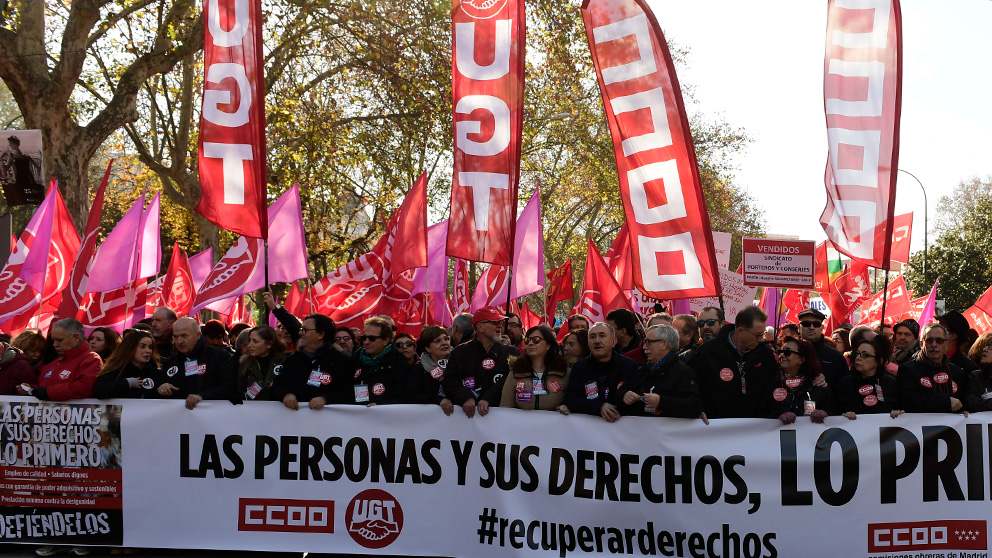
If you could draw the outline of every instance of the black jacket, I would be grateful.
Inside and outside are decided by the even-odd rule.
[[[356,371],[356,364],[350,356],[333,348],[331,344],[325,344],[312,354],[299,349],[287,357],[278,373],[274,373],[273,384],[269,390],[272,400],[282,401],[287,394],[293,394],[299,402],[307,402],[320,395],[329,404],[350,402],[353,397],[352,385]]]
[[[421,355],[420,363],[414,365],[409,371],[410,381],[412,388],[411,392],[407,394],[407,402],[415,404],[440,404],[445,397],[443,382],[447,367],[448,359],[442,359],[435,363],[426,352]]]
[[[950,363],[959,367],[967,374],[975,370],[979,370],[981,368],[964,353],[959,347],[950,358]]]
[[[285,355],[281,355],[277,358],[268,357],[260,358],[255,358],[244,355],[240,357],[235,401],[268,400],[272,399],[271,388],[274,382],[275,377],[282,372]]]
[[[778,364],[771,349],[763,343],[742,355],[730,344],[730,336],[735,330],[733,323],[723,327],[716,337],[702,344],[688,364],[696,371],[703,403],[703,409],[708,418],[764,418],[770,414],[769,400],[764,389],[779,373]]]
[[[642,364],[632,379],[619,389],[621,401],[626,392],[631,391],[637,394],[651,393],[660,394],[660,403],[653,412],[646,412],[644,402],[638,401],[631,405],[621,404],[621,411],[624,415],[647,416],[659,416],[685,418],[698,418],[702,410],[702,403],[695,371],[681,360],[681,355],[669,353],[665,361],[654,367],[649,363]]]
[[[813,379],[800,376],[789,377],[780,371],[771,380],[765,390],[765,396],[768,400],[769,413],[767,418],[777,418],[784,413],[791,412],[799,416],[807,415],[806,402],[811,401],[814,407],[809,409],[810,413],[814,410],[821,410],[831,414],[835,414],[833,395],[829,388],[813,386]]]
[[[122,398],[155,398],[157,394],[156,389],[159,385],[155,383],[147,389],[142,387],[140,380],[148,378],[155,382],[156,376],[160,374],[160,370],[150,361],[145,367],[139,368],[132,363],[128,363],[124,368],[115,372],[103,373],[97,377],[93,387],[93,396],[99,399]],[[138,379],[138,386],[132,388],[128,379],[131,378]]]
[[[474,338],[455,347],[450,354],[443,382],[444,390],[453,404],[460,406],[470,398],[487,401],[491,407],[499,406],[503,384],[509,371],[508,357],[518,355],[518,351],[514,348],[494,342],[487,351],[478,339]]]
[[[609,402],[619,408],[622,403],[621,389],[634,378],[638,364],[633,360],[622,355],[613,353],[610,361],[602,364],[591,356],[578,361],[573,365],[565,393],[565,404],[570,412],[594,415],[599,415],[603,404]]]
[[[857,414],[887,414],[894,410],[903,410],[899,401],[898,381],[896,376],[879,369],[874,376],[866,378],[855,372],[850,373],[842,378],[833,388],[838,401],[838,413],[853,412]]]
[[[818,341],[812,343],[814,347],[822,372],[828,385],[832,388],[839,380],[850,372],[850,368],[847,360],[842,353],[826,344],[822,336]]]
[[[992,365],[984,365],[984,367],[973,371],[969,374],[969,381],[964,393],[965,393],[963,401],[965,408],[968,412],[979,412],[992,411]]]
[[[388,345],[384,351],[377,358],[371,359],[365,355],[364,349],[360,349],[355,356],[355,361],[357,368],[352,385],[350,403],[365,405],[372,403],[379,405],[386,404],[406,403],[410,393],[416,388],[411,382],[410,368],[405,359],[392,345]],[[368,401],[357,401],[358,386],[367,386]]]
[[[301,325],[300,321],[282,306],[277,306],[272,312],[279,322],[284,328],[289,335],[294,344],[297,344],[299,341]]]
[[[945,357],[942,366],[936,366],[924,361],[925,357],[922,352],[917,357],[900,365],[897,374],[900,402],[907,412],[952,413],[950,398],[955,397],[963,401],[967,380],[965,372],[953,364]]]
[[[236,389],[236,361],[223,349],[205,345],[204,338],[200,337],[189,356],[185,356],[178,352],[163,362],[162,367],[155,379],[156,387],[168,382],[179,389],[170,396],[174,399],[185,399],[188,395],[195,394],[206,400],[232,400]]]

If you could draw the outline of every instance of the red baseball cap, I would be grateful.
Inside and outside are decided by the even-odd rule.
[[[472,320],[473,326],[483,321],[498,321],[502,320],[506,317],[497,307],[487,306],[480,309],[473,314],[473,318]]]

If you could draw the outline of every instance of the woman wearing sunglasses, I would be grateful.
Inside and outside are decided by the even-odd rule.
[[[510,362],[510,374],[504,384],[499,406],[530,410],[557,410],[564,405],[564,394],[569,375],[567,363],[562,356],[553,330],[546,326],[536,326],[527,330],[524,339],[525,353]]]
[[[417,355],[416,342],[411,334],[404,332],[396,335],[393,343],[397,351],[409,366],[414,366],[417,361]]]
[[[893,419],[903,413],[898,404],[898,385],[896,377],[887,371],[885,365],[891,352],[891,342],[883,335],[877,335],[873,339],[860,341],[852,350],[850,356],[852,363],[852,372],[844,377],[837,383],[836,392],[841,412],[848,419],[855,420],[858,414],[877,414],[888,413]]]
[[[784,424],[790,424],[796,421],[797,416],[808,415],[813,423],[822,423],[834,405],[831,391],[827,388],[814,385],[814,380],[821,372],[814,346],[808,341],[789,336],[785,338],[781,348],[777,351],[780,373],[775,376],[769,395],[773,411],[771,416],[776,417]]]
[[[411,381],[413,385],[408,396],[409,403],[439,405],[445,414],[450,416],[453,410],[453,403],[446,397],[443,387],[443,380],[451,350],[451,341],[446,329],[436,325],[428,325],[423,328],[417,347],[420,353],[419,367],[414,367],[410,373]]]

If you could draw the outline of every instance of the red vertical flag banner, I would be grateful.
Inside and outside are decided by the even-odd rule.
[[[571,300],[574,296],[572,267],[570,258],[563,264],[547,273],[548,280],[547,285],[545,305],[545,313],[544,320],[549,324],[553,325],[555,320],[555,316],[558,303],[564,300]]]
[[[204,86],[198,146],[199,173],[202,193],[196,211],[218,226],[247,237],[267,238],[266,162],[264,78],[262,43],[262,17],[261,0],[205,0],[203,4],[204,38]]]
[[[469,260],[512,266],[513,238],[516,218],[523,111],[525,52],[525,12],[523,0],[455,0],[452,12],[452,91],[454,114],[454,164],[447,246],[447,255]]]
[[[688,121],[669,49],[656,19],[644,0],[585,0],[582,10],[587,35],[613,140],[619,183],[629,230],[633,259],[633,283],[646,295],[654,298],[671,299],[719,295],[720,287],[714,245]]]
[[[877,268],[888,268],[892,243],[901,105],[902,42],[901,37],[901,13],[899,0],[829,0],[824,67],[824,98],[828,143],[828,157],[825,174],[827,204],[819,220],[828,237],[841,253]]]

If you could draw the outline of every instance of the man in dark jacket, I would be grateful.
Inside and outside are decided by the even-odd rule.
[[[621,410],[624,415],[657,416],[688,418],[699,417],[702,407],[695,371],[684,363],[675,349],[679,346],[681,337],[675,328],[665,325],[657,325],[647,329],[643,343],[648,362],[641,366],[632,380],[620,388],[623,402]]]
[[[623,395],[620,388],[632,379],[637,369],[637,363],[631,359],[614,352],[617,341],[616,334],[612,327],[605,323],[598,323],[589,328],[588,341],[590,356],[576,362],[573,366],[566,389],[564,406],[571,412],[600,416],[609,422],[614,422],[620,418],[618,407],[622,402]]]
[[[168,307],[159,307],[153,312],[150,326],[152,334],[156,342],[157,348],[160,358],[167,359],[175,354],[173,328],[178,316],[174,310]]]
[[[966,318],[958,311],[951,310],[935,319],[947,330],[948,338],[946,354],[951,363],[962,369],[966,374],[979,369],[979,366],[967,357],[965,347],[970,326]]]
[[[475,335],[472,339],[457,346],[451,352],[443,381],[444,391],[453,404],[460,406],[469,418],[473,418],[477,407],[481,417],[485,416],[491,407],[499,407],[503,383],[509,371],[508,358],[520,354],[515,349],[500,342],[502,326],[501,322],[505,317],[497,308],[486,306],[474,313],[472,320]]]
[[[330,404],[351,402],[353,395],[353,377],[356,367],[351,357],[333,347],[332,343],[336,329],[335,323],[327,316],[320,314],[310,314],[304,320],[298,332],[297,351],[288,356],[275,378],[271,391],[273,399],[281,401],[289,409],[298,410],[300,401],[306,403],[310,409],[316,410]]]
[[[703,402],[704,420],[711,418],[763,418],[769,414],[768,403],[764,388],[778,371],[777,361],[773,352],[763,341],[768,315],[758,307],[750,306],[737,313],[734,324],[725,326],[716,337],[702,344],[688,364],[696,371]]]
[[[919,341],[920,324],[915,320],[911,319],[906,319],[896,324],[893,329],[893,340],[894,352],[890,360],[894,364],[898,365],[908,361],[921,349]]]
[[[615,350],[618,354],[624,355],[626,353],[641,347],[641,337],[637,332],[638,321],[637,316],[630,309],[620,308],[610,311],[607,315],[606,323],[612,327],[616,333],[617,343]]]
[[[236,387],[236,361],[225,350],[215,347],[207,346],[202,338],[199,326],[193,318],[185,317],[176,321],[171,328],[176,353],[164,361],[155,383],[159,395],[166,398],[185,399],[187,409],[193,409],[203,400],[231,400],[235,397]]]
[[[946,348],[948,344],[948,333],[945,327],[936,323],[931,323],[924,326],[921,337],[922,350],[912,359],[899,366],[897,377],[901,403],[907,412],[929,412],[940,413],[959,412],[963,410],[962,398],[966,387],[967,373],[953,363],[946,355]]]
[[[828,386],[833,387],[840,378],[849,373],[849,367],[847,361],[842,353],[824,342],[823,327],[826,317],[823,313],[813,308],[808,308],[799,313],[800,336],[810,342],[814,347],[820,367]]]

